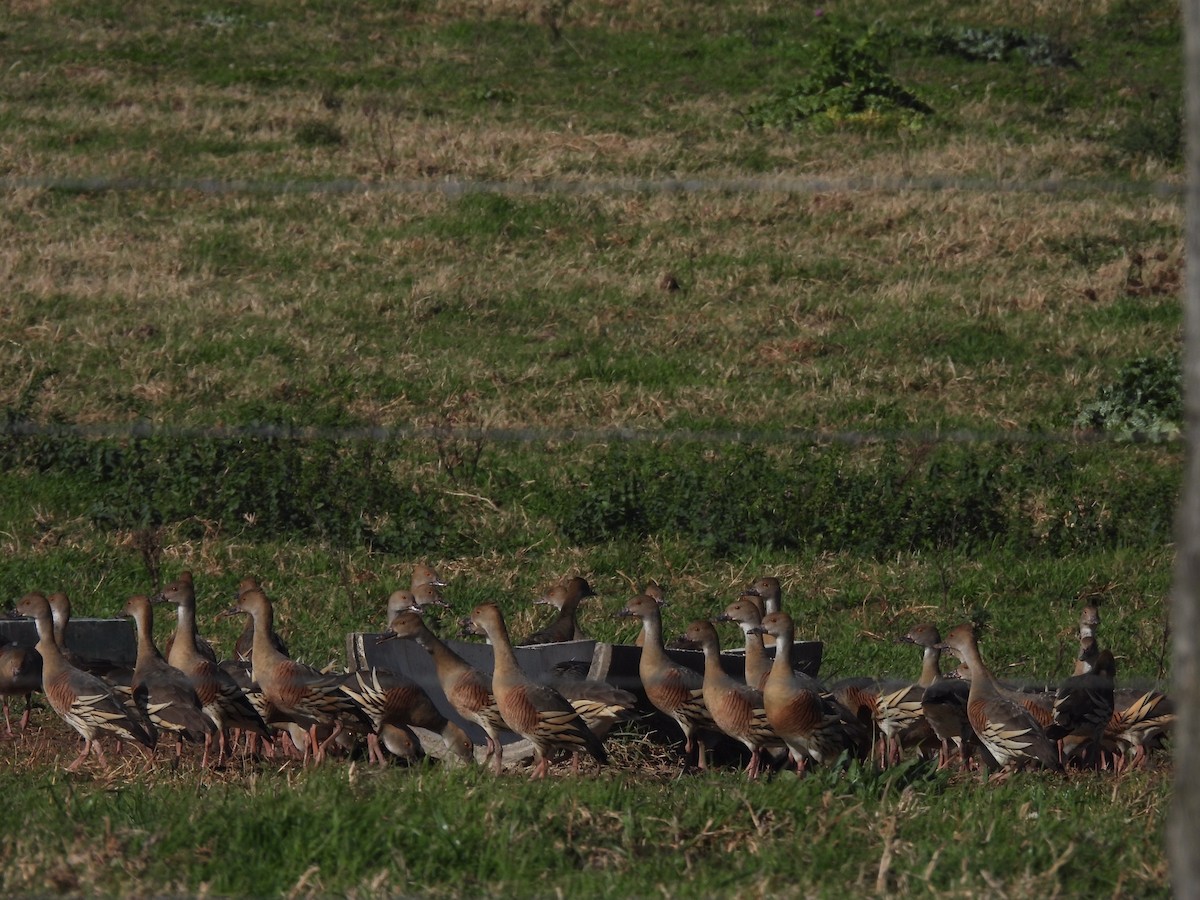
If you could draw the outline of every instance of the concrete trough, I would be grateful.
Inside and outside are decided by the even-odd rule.
[[[83,658],[107,661],[120,666],[132,667],[136,660],[136,637],[131,619],[125,618],[80,618],[72,617],[67,630],[67,647]],[[34,646],[37,642],[36,628],[33,619],[0,619],[0,643],[15,643],[21,646]]]
[[[588,640],[513,648],[523,671],[532,679],[547,683],[566,676],[606,681],[639,697],[644,713],[654,712],[646,701],[638,673],[641,647]],[[380,633],[352,633],[347,636],[347,659],[351,669],[378,668],[411,678],[424,689],[442,714],[462,727],[480,749],[487,738],[478,726],[462,719],[449,703],[441,689],[430,654],[413,641],[396,639],[379,643]],[[485,672],[491,672],[493,665],[492,647],[484,643],[447,639],[445,643],[471,665]],[[793,664],[796,669],[816,677],[821,664],[823,643],[803,640],[793,644]],[[509,733],[503,733],[505,763],[522,761],[533,753],[527,742]],[[699,672],[703,672],[703,652],[696,650],[669,649],[668,654],[678,662]],[[721,660],[727,672],[736,678],[744,675],[744,650],[723,651]],[[769,655],[774,656],[774,648],[767,648]]]

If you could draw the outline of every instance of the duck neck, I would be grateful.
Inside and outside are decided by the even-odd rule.
[[[436,671],[448,672],[466,665],[465,661],[436,635],[427,628],[423,628],[415,637],[416,642],[432,656]]]
[[[177,604],[177,626],[172,650],[177,647],[189,655],[196,653],[196,634],[194,605],[185,601]]]
[[[764,639],[762,633],[753,633],[747,630],[749,626],[743,625],[742,628],[745,635],[745,656],[747,667],[750,668],[752,663],[762,663],[766,658]]]
[[[47,611],[34,616],[38,639],[36,648],[43,661],[43,678],[47,673],[64,666],[66,662],[56,637],[55,626],[50,613]]]
[[[777,638],[775,644],[775,656],[772,671],[779,670],[783,673],[790,674],[792,667],[791,655],[792,656],[793,633],[785,630]]]
[[[662,627],[661,616],[656,612],[648,613],[642,617],[642,658],[649,661],[656,662],[666,657],[662,636]]]
[[[51,635],[52,639],[59,648],[66,648],[66,631],[69,618],[65,615],[57,613],[52,613]]]
[[[286,658],[275,646],[271,638],[273,630],[273,610],[268,606],[254,608],[251,614],[251,619],[253,631],[251,665],[256,679],[263,671],[267,671],[271,665]]]
[[[718,641],[710,637],[702,642],[701,646],[704,656],[704,671],[705,691],[709,690],[711,685],[722,681],[728,677],[723,668],[720,656],[720,646]]]
[[[493,678],[509,678],[520,672],[520,667],[505,625],[502,621],[498,621],[486,630],[493,649]]]
[[[917,684],[922,687],[929,687],[941,678],[940,661],[941,651],[934,646],[926,646],[923,651],[921,674]]]
[[[147,610],[142,610],[134,615],[134,619],[137,638],[137,654],[135,668],[139,669],[148,664],[152,664],[162,658],[154,644],[152,626],[152,618]]]
[[[984,663],[976,643],[972,641],[963,648],[963,662],[967,664],[970,671],[972,692],[994,688],[995,684],[995,679]]]

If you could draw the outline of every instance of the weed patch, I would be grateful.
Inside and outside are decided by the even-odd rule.
[[[1181,355],[1176,352],[1157,356],[1140,357],[1122,367],[1114,381],[1101,387],[1095,399],[1085,405],[1076,416],[1075,423],[1078,427],[1106,432],[1122,440],[1164,441],[1179,436],[1182,426],[1183,412]]]
[[[912,124],[914,117],[930,115],[934,110],[903,86],[888,72],[875,48],[870,34],[854,39],[835,33],[816,45],[811,70],[795,87],[782,89],[751,105],[746,111],[746,121],[752,127],[795,128],[815,121],[827,126],[842,123]]]
[[[918,42],[928,52],[950,55],[969,61],[1000,62],[1016,58],[1035,66],[1051,66],[1079,68],[1073,51],[1043,34],[1025,32],[1015,28],[986,28],[961,26],[953,28],[934,28]]]
[[[1177,165],[1183,160],[1184,144],[1183,102],[1174,96],[1154,101],[1148,109],[1137,110],[1120,125],[1110,139],[1111,148],[1118,160],[1123,162],[1152,160],[1169,165]]]
[[[338,126],[330,122],[311,120],[301,123],[295,130],[295,139],[299,145],[309,147],[334,147],[343,145],[346,139],[344,134]]]

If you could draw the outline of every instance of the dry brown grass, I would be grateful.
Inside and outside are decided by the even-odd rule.
[[[0,273],[22,287],[1,313],[20,340],[0,348],[7,371],[0,402],[12,404],[29,383],[31,369],[51,367],[56,373],[41,391],[41,414],[63,413],[81,422],[122,421],[129,413],[205,406],[210,396],[237,402],[306,382],[295,362],[352,360],[359,374],[428,382],[431,394],[382,396],[357,391],[345,399],[355,413],[379,425],[440,417],[429,407],[454,389],[441,372],[467,387],[470,422],[493,426],[661,423],[730,412],[751,427],[778,420],[802,422],[863,392],[891,397],[921,419],[922,385],[934,385],[940,409],[949,417],[981,417],[985,398],[998,419],[1014,420],[1051,387],[1036,370],[1017,380],[1002,359],[960,373],[949,359],[914,359],[882,347],[852,362],[842,345],[858,331],[946,309],[971,322],[1034,332],[1064,358],[1086,361],[1128,348],[1131,338],[1150,348],[1162,331],[1079,333],[1078,317],[1129,294],[1131,261],[1119,259],[1090,271],[1049,266],[1046,247],[1063,246],[1080,235],[1120,242],[1123,228],[1155,221],[1175,227],[1180,212],[1172,202],[1150,199],[1117,204],[1055,197],[945,193],[934,195],[856,195],[831,205],[828,197],[591,197],[583,204],[612,224],[600,247],[538,240],[548,252],[532,257],[507,242],[464,255],[453,238],[396,236],[365,245],[339,237],[345,227],[383,233],[453,209],[440,198],[347,197],[231,201],[174,195],[154,201],[151,216],[169,226],[130,229],[118,205],[107,215],[104,202],[78,202],[88,220],[41,215],[35,194],[22,197],[32,220],[4,229]],[[479,358],[469,345],[444,353],[407,350],[403,332],[420,334],[448,303],[462,315],[488,315],[546,291],[624,298],[619,306],[586,301],[526,339],[549,347],[532,366]],[[552,347],[575,334],[640,353],[701,354],[712,360],[704,383],[663,390],[577,381],[566,389]],[[232,232],[255,263],[234,276],[183,262],[194,244],[231,232],[218,213],[246,216]],[[1139,246],[1139,283],[1148,298],[1170,295],[1178,285],[1180,245]],[[851,295],[818,280],[775,279],[770,270],[782,259],[860,268],[868,283]],[[170,361],[196,338],[228,345],[226,360],[183,369]],[[411,271],[412,286],[397,296],[371,292],[371,273],[393,275]],[[386,331],[337,319],[334,309],[376,307]],[[296,360],[252,353],[256,343],[287,333]],[[662,272],[678,271],[688,269],[682,293],[666,293],[656,285]],[[331,227],[298,228],[273,221],[306,210]],[[269,263],[283,245],[308,266],[281,271]],[[321,270],[345,272],[350,292],[344,293]],[[782,376],[794,386],[785,399],[769,386]],[[670,233],[683,220],[688,234]]]
[[[1122,258],[1095,266],[1063,265],[1061,248],[1079,237],[1129,245],[1128,234],[1155,224],[1178,234],[1182,215],[1174,199],[991,192],[638,195],[572,197],[528,234],[471,239],[421,227],[429,219],[453,218],[458,202],[433,195],[202,196],[187,192],[70,197],[17,189],[0,228],[0,278],[17,287],[0,306],[0,325],[13,337],[0,347],[0,405],[14,405],[38,372],[52,372],[39,389],[33,413],[86,423],[226,415],[223,408],[322,397],[371,425],[442,421],[445,403],[458,403],[460,421],[487,427],[636,425],[655,428],[688,421],[871,427],[879,422],[927,425],[931,405],[943,419],[1019,428],[1050,411],[1038,399],[1091,387],[1104,372],[1094,360],[1130,355],[1173,340],[1171,328],[1081,329],[1079,322],[1129,293],[1129,267]],[[556,110],[530,119],[502,109],[430,115],[419,88],[402,84],[388,95],[354,86],[338,92],[151,79],[122,57],[98,55],[77,64],[15,67],[4,77],[16,99],[63,87],[55,103],[24,102],[27,120],[0,145],[0,170],[11,176],[134,174],[223,178],[516,179],[742,175],[748,157],[763,171],[836,178],[967,176],[1009,181],[1091,177],[1105,170],[1103,142],[1050,132],[1020,142],[997,139],[993,125],[1024,114],[1013,99],[985,97],[954,109],[955,125],[941,140],[890,140],[852,129],[827,137],[743,129],[735,110],[747,99],[678,92],[662,101],[679,128],[607,127]],[[542,20],[551,6],[567,25],[621,30],[689,29],[720,34],[742,12],[714,4],[512,1],[493,5],[469,1],[415,5],[400,14],[413,26],[441,26],[465,19]],[[925,3],[924,12],[945,21],[1032,23],[1065,30],[1108,9],[1102,1],[1055,11],[1040,3],[962,4]],[[936,348],[949,331],[987,327],[1066,361],[1067,372],[1005,357],[964,365]],[[599,360],[663,356],[694,371],[676,379],[582,378],[573,363],[582,340]],[[434,40],[399,45],[365,22],[374,54],[364,64],[419,72],[460,52]],[[1181,243],[1170,238],[1124,251],[1151,261],[1140,274],[1152,299],[1175,289]],[[927,331],[929,353],[864,340],[864,336],[913,327]],[[147,33],[168,41],[208,26],[185,16],[150,20]],[[340,144],[308,147],[296,134],[313,121],[338,129]],[[521,352],[489,355],[480,339],[499,329]],[[196,342],[218,348],[190,366],[177,363]],[[218,149],[174,158],[171,148],[198,140]],[[333,391],[325,385],[351,367],[360,382]],[[35,23],[47,8],[28,2],[18,11]],[[453,348],[436,339],[448,329],[467,332]],[[554,313],[522,311],[527,298],[540,298]],[[756,11],[769,16],[790,8],[765,2]],[[283,341],[289,352],[256,352]],[[1150,163],[1133,175],[1160,177]],[[665,277],[683,290],[661,290]],[[518,207],[546,199],[521,196]]]

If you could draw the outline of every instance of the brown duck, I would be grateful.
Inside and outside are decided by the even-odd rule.
[[[973,626],[967,623],[953,628],[937,646],[941,649],[949,649],[969,667],[971,679],[968,701],[968,718],[975,733],[1000,767],[1011,770],[1033,764],[1061,772],[1057,749],[1027,707],[1001,691],[994,677],[985,664],[979,651]]]
[[[131,713],[111,687],[99,678],[75,667],[66,660],[55,640],[52,614],[46,597],[40,594],[27,594],[16,606],[18,614],[35,619],[38,636],[37,650],[42,658],[42,687],[52,709],[85,739],[83,750],[66,769],[74,772],[94,748],[101,761],[105,761],[103,749],[97,738],[103,731],[113,734],[123,741],[136,742],[152,750],[157,736]]]
[[[607,763],[607,755],[601,741],[586,725],[569,701],[551,687],[534,682],[525,675],[518,664],[501,612],[495,604],[485,603],[476,607],[463,622],[473,633],[486,636],[493,647],[494,659],[492,690],[501,713],[508,727],[532,743],[536,762],[531,776],[538,779],[548,774],[549,755],[556,750],[568,750],[574,753],[587,752],[601,764]]]
[[[720,732],[706,703],[703,693],[703,675],[673,660],[666,652],[663,638],[660,605],[652,596],[643,594],[631,598],[617,615],[621,617],[635,617],[641,620],[643,641],[639,664],[639,679],[647,698],[654,707],[677,723],[683,732],[685,760],[690,760],[695,748],[697,768],[704,770],[707,766],[707,749]]]
[[[704,654],[703,696],[716,726],[723,732],[744,745],[750,752],[750,759],[747,765],[747,778],[756,779],[762,767],[762,752],[769,745],[782,743],[767,719],[762,692],[730,676],[721,665],[719,637],[713,624],[707,620],[698,620],[689,625],[682,637],[683,641],[702,650]]]

